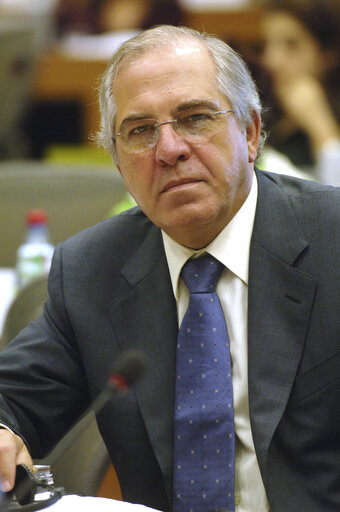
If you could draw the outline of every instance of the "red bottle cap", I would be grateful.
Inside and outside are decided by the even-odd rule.
[[[27,212],[26,217],[26,223],[29,224],[46,224],[47,222],[47,213],[45,210],[39,209],[32,209]]]

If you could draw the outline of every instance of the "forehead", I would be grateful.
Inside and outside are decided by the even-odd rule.
[[[211,56],[207,49],[197,41],[187,41],[177,45],[171,45],[150,51],[122,65],[116,78],[113,88],[113,92],[117,106],[117,122],[119,123],[125,116],[133,114],[142,114],[155,117],[168,114],[180,104],[195,99],[211,100],[221,104],[223,95],[218,91],[216,83],[216,72],[215,65]]]

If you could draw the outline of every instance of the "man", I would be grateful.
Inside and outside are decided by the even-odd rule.
[[[140,206],[69,239],[57,248],[49,280],[49,296],[43,316],[24,330],[0,356],[1,423],[8,428],[0,431],[0,475],[12,486],[15,462],[30,463],[30,456],[39,457],[54,444],[104,386],[107,372],[120,353],[131,347],[142,348],[149,356],[148,372],[134,393],[108,405],[98,417],[99,426],[117,471],[124,499],[164,510],[172,510],[176,338],[188,301],[188,291],[179,273],[188,258],[206,251],[226,266],[216,288],[226,319],[230,341],[236,440],[235,479],[235,511],[240,512],[327,512],[339,510],[340,502],[340,356],[338,299],[340,279],[338,256],[340,248],[340,197],[338,189],[325,188],[310,182],[254,171],[254,165],[261,136],[260,106],[256,89],[242,61],[229,47],[217,39],[182,28],[164,26],[147,31],[122,45],[104,75],[101,88],[102,127],[97,139],[111,152],[128,190]]]

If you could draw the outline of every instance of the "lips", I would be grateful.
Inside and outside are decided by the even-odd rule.
[[[200,179],[186,178],[182,178],[180,179],[172,180],[165,185],[162,190],[162,192],[165,192],[172,189],[180,187],[184,185],[197,183],[203,181]]]

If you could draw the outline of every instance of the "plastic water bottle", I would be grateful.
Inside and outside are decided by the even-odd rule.
[[[54,250],[54,246],[50,242],[47,221],[47,214],[45,210],[36,209],[27,211],[26,220],[26,238],[25,243],[18,247],[16,263],[16,276],[18,289],[22,288],[27,284],[39,276],[47,274],[49,271]]]

